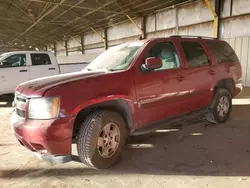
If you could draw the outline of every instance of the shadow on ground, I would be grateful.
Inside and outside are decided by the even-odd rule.
[[[59,176],[87,176],[98,175],[102,176],[106,175],[141,174],[164,175],[182,175],[205,176],[250,176],[250,123],[250,105],[234,105],[230,121],[220,125],[205,125],[204,123],[194,124],[182,127],[157,130],[157,132],[142,136],[131,138],[122,156],[122,160],[115,166],[107,170],[97,170],[87,167],[80,163],[58,165],[46,168],[35,168],[24,167],[17,170],[13,169],[8,169],[0,170],[0,179],[11,178],[21,178],[25,176],[36,178],[40,177]],[[76,162],[79,159],[75,158]]]
[[[73,168],[64,165],[50,166],[46,169],[36,168],[21,169],[14,171],[14,169],[7,169],[0,171],[0,178],[21,178],[26,175],[36,178],[42,176],[78,176],[103,175],[112,174],[116,175],[123,174],[142,174],[165,175],[184,175],[207,176],[250,176],[250,149],[248,146],[250,142],[250,127],[247,122],[241,121],[232,121],[224,125],[210,126],[206,127],[202,124],[198,124],[183,128],[178,131],[170,132],[164,132],[164,129],[160,132],[131,139],[123,154],[122,159],[117,165],[107,170],[100,171],[90,168],[86,168],[82,163],[75,163]]]
[[[0,108],[8,107],[12,107],[12,103],[14,99],[14,95],[4,95],[0,96]]]
[[[4,144],[0,143],[0,147],[3,146],[16,146],[21,144],[18,143],[8,143]]]

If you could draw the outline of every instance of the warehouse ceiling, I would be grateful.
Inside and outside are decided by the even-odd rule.
[[[98,29],[107,27],[128,20],[127,15],[133,18],[149,15],[158,10],[183,4],[192,0],[109,0],[0,0],[0,44],[15,47],[25,47],[29,46],[29,48],[38,47],[42,47],[57,41],[81,34],[90,31],[91,28]]]

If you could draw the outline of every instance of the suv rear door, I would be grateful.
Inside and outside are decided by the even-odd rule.
[[[189,91],[187,85],[183,76],[185,70],[181,61],[179,55],[177,48],[175,44],[175,39],[159,39],[151,42],[145,47],[138,59],[134,67],[136,87],[137,100],[138,114],[138,118],[141,126],[148,125],[167,118],[173,117],[180,114],[185,111],[186,105],[181,105],[184,98],[188,97]],[[153,71],[147,72],[143,72],[141,68],[142,64],[144,64],[146,59],[150,57],[160,57],[162,60],[163,66],[160,68]],[[167,58],[161,57],[162,49],[168,49],[167,52],[171,52],[170,54],[168,53]]]
[[[190,95],[188,101],[187,99],[186,104],[189,107],[187,112],[194,111],[203,108],[207,106],[211,103],[213,95],[213,90],[212,86],[215,79],[216,72],[214,59],[213,59],[210,51],[206,47],[204,40],[182,39],[180,41],[183,51],[185,64],[186,62],[187,69],[185,73],[185,80],[188,85],[190,91]]]
[[[39,78],[42,77],[55,75],[59,74],[59,69],[57,64],[53,60],[50,56],[49,54],[45,53],[38,53],[34,52],[29,54],[30,61],[32,65],[31,68],[31,79]]]

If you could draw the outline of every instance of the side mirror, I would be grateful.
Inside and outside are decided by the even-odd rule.
[[[162,67],[162,60],[160,58],[152,57],[151,58],[147,58],[145,62],[146,63],[142,65],[142,69],[145,71],[151,71]]]
[[[0,62],[0,67],[7,67],[9,63],[7,62],[9,61],[3,60],[4,61]]]

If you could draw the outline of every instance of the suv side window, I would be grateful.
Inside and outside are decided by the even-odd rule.
[[[195,42],[182,42],[182,46],[185,54],[188,65],[188,67],[198,67],[205,66],[209,65],[209,60],[207,55],[204,49],[199,43]]]
[[[158,69],[155,69],[155,71],[160,70],[164,70],[180,68],[181,65],[179,57],[176,49],[173,43],[169,42],[163,42],[155,45],[151,48],[146,57],[146,58],[153,57],[157,57],[161,59],[162,61],[162,67]]]
[[[211,41],[207,42],[207,44],[211,49],[212,50],[214,55],[218,61],[218,63],[233,62],[239,62],[239,60],[236,54],[232,48],[229,44],[225,42],[220,42]]]
[[[51,64],[51,62],[50,58],[48,54],[42,54],[39,53],[35,54],[31,54],[31,57],[32,65],[47,65]]]
[[[15,67],[19,67],[26,66],[26,55],[24,54],[14,54],[16,55],[12,55],[8,57],[1,62],[0,63],[0,68]]]

